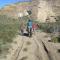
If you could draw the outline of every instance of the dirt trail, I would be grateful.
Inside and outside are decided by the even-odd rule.
[[[42,42],[44,41],[40,40],[45,38],[42,38],[46,35],[44,33],[40,34],[42,33],[39,34],[39,31],[37,34],[37,32],[34,34],[33,35],[31,38],[24,36],[22,36],[18,35],[15,39],[15,44],[12,44],[12,49],[10,49],[10,54],[6,56],[9,57],[5,60],[50,60],[51,59],[48,54],[44,45]],[[42,36],[42,34],[43,34],[43,35]]]
[[[56,43],[50,42],[48,42],[52,40],[51,39],[50,35],[46,34],[48,33],[40,32],[39,34],[39,31],[37,36],[40,38],[38,38],[39,42],[42,42],[43,47],[49,59],[50,60],[60,60],[60,56],[58,52],[57,51],[56,47],[55,46]],[[60,46],[60,45],[59,44],[59,46]]]

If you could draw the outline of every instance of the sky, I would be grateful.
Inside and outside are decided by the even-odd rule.
[[[32,0],[0,0],[0,8],[4,7],[4,6],[12,3],[21,2],[30,2]]]

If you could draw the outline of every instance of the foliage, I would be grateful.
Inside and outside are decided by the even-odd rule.
[[[27,11],[30,16],[32,13],[30,10],[28,11]]]
[[[4,56],[4,53],[8,51],[9,47],[11,42],[13,42],[13,39],[16,35],[19,28],[19,20],[15,19],[9,18],[8,17],[4,15],[0,15],[0,55],[3,54]]]
[[[39,23],[40,29],[41,30],[48,33],[60,32],[60,22],[55,22],[53,23]]]
[[[60,37],[53,37],[52,40],[52,42],[57,43],[59,42],[60,44]]]

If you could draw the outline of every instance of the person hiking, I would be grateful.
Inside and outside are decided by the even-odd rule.
[[[33,32],[35,32],[37,25],[36,27],[36,23],[34,23],[33,22],[32,27]]]
[[[29,37],[33,36],[32,35],[32,20],[29,19],[27,25],[27,29]]]

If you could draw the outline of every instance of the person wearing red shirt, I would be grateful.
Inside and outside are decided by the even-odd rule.
[[[32,27],[33,32],[35,32],[35,31],[37,27],[36,23],[34,23],[33,22]]]

